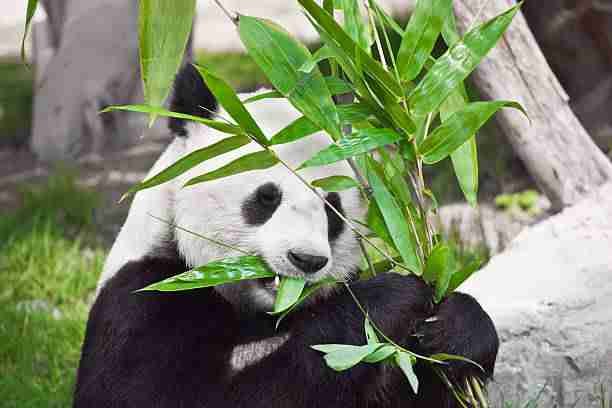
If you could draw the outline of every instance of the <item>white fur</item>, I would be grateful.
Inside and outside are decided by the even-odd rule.
[[[314,282],[330,275],[340,278],[353,270],[359,263],[358,243],[348,226],[331,247],[327,238],[327,219],[322,201],[294,175],[281,165],[182,188],[187,180],[220,167],[246,154],[260,149],[254,142],[246,146],[203,163],[173,181],[138,193],[134,200],[127,219],[108,257],[99,284],[99,288],[128,261],[138,259],[149,253],[164,239],[171,238],[169,226],[152,218],[149,214],[168,220],[173,219],[178,226],[259,255],[279,274],[303,277]],[[283,200],[270,220],[261,226],[246,226],[241,214],[241,204],[257,187],[271,181],[280,186]],[[178,138],[171,143],[150,172],[149,177],[190,152],[222,140],[229,136],[198,124],[189,124],[187,138]],[[269,99],[246,105],[268,138],[301,115],[287,102],[280,99]],[[176,235],[179,250],[190,266],[198,266],[216,259],[240,254],[178,229]],[[294,168],[330,144],[330,138],[322,132],[293,143],[273,147],[279,157]],[[329,257],[329,262],[323,269],[310,276],[305,276],[286,259],[288,249]],[[332,175],[354,175],[345,161],[327,166],[302,170],[299,175],[310,181]],[[340,193],[342,206],[348,219],[362,219],[364,211],[358,191],[354,189]],[[260,288],[261,293],[256,294],[262,302],[270,303],[269,294]],[[230,118],[227,113],[221,111],[220,116]],[[278,118],[283,118],[281,127]]]

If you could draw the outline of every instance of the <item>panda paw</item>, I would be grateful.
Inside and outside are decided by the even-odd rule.
[[[471,376],[475,376],[484,380],[492,376],[499,345],[499,341],[496,330],[490,318],[474,298],[462,293],[453,293],[437,306],[435,313],[421,324],[417,331],[417,337],[419,344],[419,350],[426,355],[441,353],[464,357],[480,365],[485,373],[472,363],[464,361],[449,361],[444,371],[452,378],[458,380]]]

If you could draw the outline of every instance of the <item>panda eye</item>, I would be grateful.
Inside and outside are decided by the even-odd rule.
[[[280,203],[282,197],[281,192],[277,185],[273,183],[268,183],[259,187],[256,192],[257,201],[261,204],[267,207],[277,207]]]

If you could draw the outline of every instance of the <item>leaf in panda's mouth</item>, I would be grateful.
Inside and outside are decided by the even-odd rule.
[[[273,309],[274,314],[280,313],[286,310],[296,303],[300,297],[307,283],[303,279],[283,276],[280,280]]]
[[[150,285],[137,291],[158,291],[167,292],[188,290],[215,286],[223,284],[253,279],[272,278],[276,276],[262,259],[256,256],[241,256],[218,260],[171,277],[159,282]]]

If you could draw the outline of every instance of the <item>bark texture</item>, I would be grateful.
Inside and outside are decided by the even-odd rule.
[[[569,98],[553,73],[527,25],[523,15],[519,12],[502,40],[473,74],[473,81],[484,98],[516,100],[522,104],[530,115],[531,123],[521,114],[513,110],[505,110],[496,115],[500,126],[512,147],[524,163],[538,186],[551,201],[553,209],[558,210],[575,203],[597,187],[612,179],[612,163],[594,143],[569,106]],[[480,2],[460,1],[455,3],[455,11],[460,29],[464,30],[473,23],[480,10]],[[478,17],[480,22],[515,4],[513,0],[492,0]]]
[[[100,110],[110,105],[141,103],[143,99],[138,57],[138,2],[122,0],[42,0],[49,18],[34,30],[34,64],[37,70],[31,148],[42,161],[57,161],[75,158],[98,158],[110,151],[121,149],[136,142],[146,127],[146,117],[118,112],[99,114]],[[164,132],[166,128],[164,119],[158,119],[154,132]],[[190,61],[192,57],[190,40],[185,61]]]

